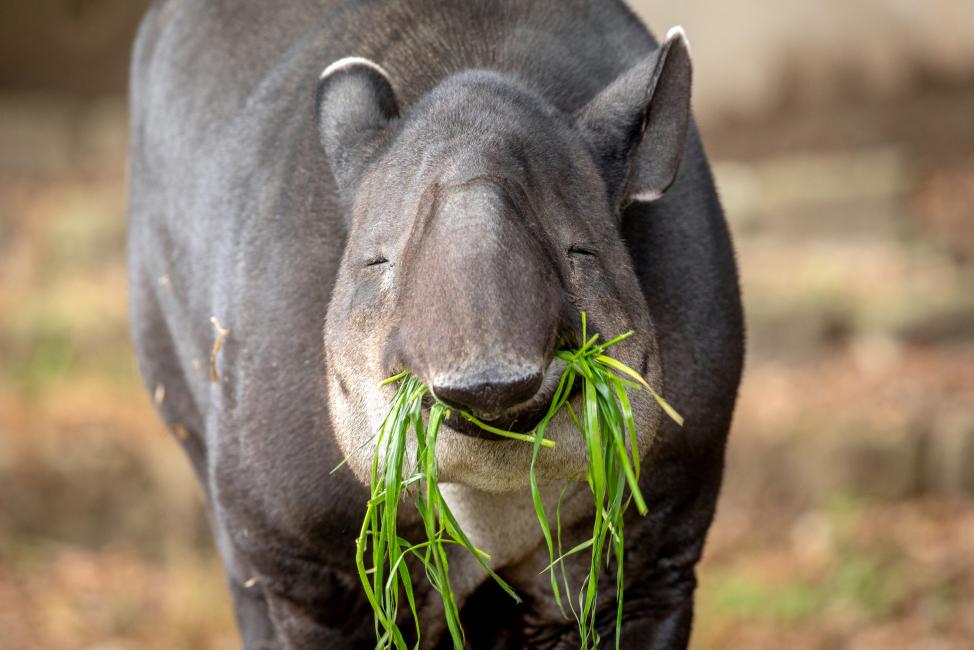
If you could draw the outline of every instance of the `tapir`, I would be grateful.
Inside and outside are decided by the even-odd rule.
[[[690,109],[692,65],[687,38],[677,27],[659,42],[619,0],[305,0],[299,1],[157,0],[141,23],[131,64],[128,257],[132,332],[141,374],[162,418],[185,450],[201,485],[245,648],[297,649],[371,648],[377,631],[354,564],[355,543],[366,507],[371,448],[396,388],[381,381],[404,370],[415,374],[453,414],[443,425],[435,452],[443,494],[464,531],[521,599],[515,602],[464,549],[450,549],[450,573],[468,648],[579,648],[578,624],[554,603],[547,568],[550,561],[528,489],[532,445],[489,434],[455,415],[465,410],[495,427],[529,433],[544,415],[564,365],[556,352],[581,345],[581,319],[603,339],[634,332],[608,352],[639,372],[686,420],[680,428],[644,390],[632,393],[643,491],[650,513],[626,515],[621,637],[616,639],[615,570],[603,570],[595,618],[603,647],[684,648],[691,634],[696,571],[722,482],[725,445],[742,367],[743,325],[734,253],[715,186]],[[580,475],[589,462],[578,430],[562,411],[547,429],[555,447],[541,450],[536,468],[549,514],[567,483],[560,522],[566,546],[591,534],[594,501]],[[412,567],[421,638],[403,610],[404,635],[422,648],[453,648],[439,597],[418,567]],[[577,587],[590,561],[583,552],[566,559],[566,578]],[[399,533],[415,542],[419,533],[415,511],[404,502]]]

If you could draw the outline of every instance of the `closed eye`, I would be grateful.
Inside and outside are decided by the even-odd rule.
[[[596,256],[596,252],[591,248],[584,245],[579,245],[577,244],[570,247],[568,251],[569,255],[577,256],[594,257]]]
[[[374,267],[384,265],[389,263],[387,258],[381,255],[376,255],[366,260],[365,267]]]

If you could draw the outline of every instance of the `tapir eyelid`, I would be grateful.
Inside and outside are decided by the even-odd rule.
[[[584,245],[573,245],[569,247],[568,252],[571,255],[576,255],[583,256],[594,257],[598,254],[593,249]]]

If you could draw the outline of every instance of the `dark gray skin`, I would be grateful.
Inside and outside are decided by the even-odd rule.
[[[378,381],[405,368],[414,371],[443,400],[513,429],[529,430],[540,416],[560,369],[553,353],[580,340],[579,312],[587,312],[590,330],[610,336],[632,329],[637,333],[612,353],[643,373],[687,419],[680,429],[643,393],[635,404],[649,516],[627,513],[623,648],[683,648],[689,640],[697,563],[719,494],[726,437],[741,371],[743,327],[732,247],[698,134],[689,117],[690,59],[679,33],[660,46],[622,3],[595,0],[246,3],[193,0],[163,0],[150,9],[135,45],[131,84],[130,273],[134,341],[148,390],[166,387],[158,410],[184,446],[203,486],[246,648],[367,648],[375,644],[372,617],[354,569],[354,546],[368,494],[363,478],[369,453],[353,455],[347,469],[329,473],[381,420],[393,387],[377,388]],[[470,648],[578,648],[577,625],[554,609],[544,567],[548,561],[527,492],[528,444],[486,438],[453,420],[445,428],[437,453],[446,496],[465,529],[526,601],[517,606],[461,553],[450,561]],[[540,468],[548,500],[586,463],[576,431],[556,420]],[[437,597],[415,573],[425,647],[450,647]],[[591,524],[591,497],[576,483],[564,507],[566,541],[582,539]],[[607,648],[614,642],[614,571],[606,571],[600,588],[598,627]],[[229,333],[210,374],[214,315]],[[406,537],[419,538],[407,505],[400,523]],[[581,556],[568,570],[576,579],[586,567]]]

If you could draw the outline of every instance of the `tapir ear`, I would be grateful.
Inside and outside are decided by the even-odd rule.
[[[348,205],[352,203],[367,162],[384,139],[391,123],[400,113],[393,88],[385,71],[376,63],[360,57],[346,57],[333,63],[326,68],[319,79],[316,96],[316,119],[320,140],[328,159],[342,198]]]
[[[665,41],[657,51],[621,75],[579,111],[574,120],[589,142],[607,185],[612,203],[621,209],[634,200],[651,201],[660,197],[672,183],[680,166],[689,119],[692,69],[688,45],[682,28],[676,27],[669,32]]]

